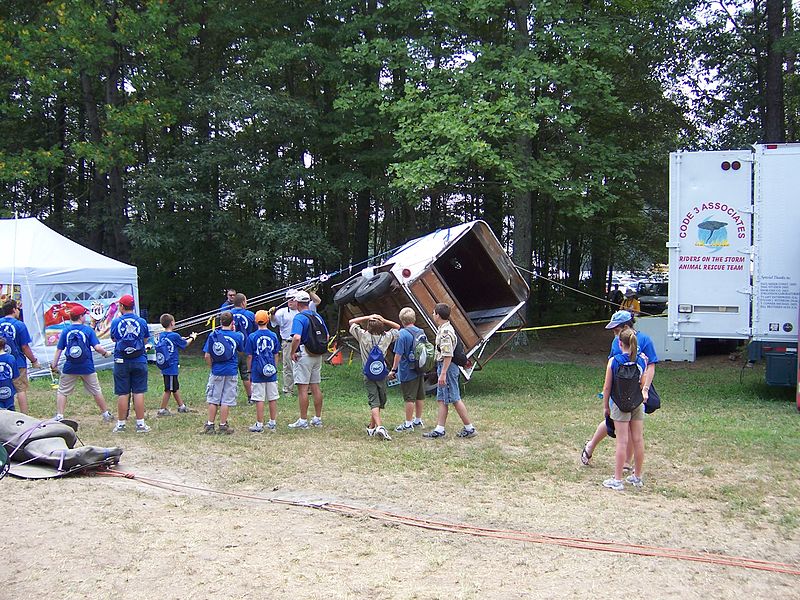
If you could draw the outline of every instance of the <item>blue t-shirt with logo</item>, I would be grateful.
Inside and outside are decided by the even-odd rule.
[[[70,324],[66,325],[58,339],[57,348],[64,351],[65,362],[61,371],[65,374],[74,374],[78,375],[95,373],[95,369],[93,361],[92,348],[100,343],[95,331],[86,324]]]
[[[22,321],[10,316],[0,318],[0,335],[6,338],[7,348],[10,353],[15,359],[18,368],[27,368],[26,358],[22,351],[22,347],[31,343],[31,338],[26,326]]]
[[[0,408],[14,410],[14,401],[16,390],[12,380],[19,377],[19,371],[16,360],[10,353],[0,353]]]
[[[244,352],[244,337],[241,333],[225,329],[215,330],[220,332],[234,344],[234,351],[230,360],[224,361],[212,361],[211,370],[211,374],[217,376],[236,376],[238,373],[238,356],[237,352]],[[216,337],[213,333],[207,339],[203,348],[204,353],[212,354],[211,347]],[[230,343],[227,341],[220,341],[216,343]]]
[[[400,382],[412,381],[421,376],[413,367],[415,366],[414,355],[414,341],[423,331],[419,327],[413,326],[404,327],[399,333],[399,337],[395,343],[394,352],[400,356],[397,375]]]
[[[126,356],[121,347],[120,341],[128,331],[139,338],[143,348],[149,336],[149,327],[147,322],[142,318],[132,313],[129,313],[113,319],[110,328],[111,339],[116,343],[114,353],[115,360],[123,359],[125,362],[138,363],[147,363],[147,358],[144,352],[138,357],[130,358]]]
[[[273,382],[277,381],[277,370],[275,356],[280,350],[280,343],[276,334],[268,329],[260,329],[248,336],[245,346],[245,352],[252,356],[251,371],[251,381],[254,383],[260,383]]]
[[[305,344],[309,336],[310,322],[308,316],[302,312],[301,312],[294,316],[291,333],[292,337],[295,335],[300,335],[301,339],[301,344]],[[314,313],[320,320],[326,333],[328,333],[327,325],[319,313]]]
[[[189,343],[181,335],[173,331],[165,331],[159,334],[158,345],[164,343],[168,346],[171,346],[171,350],[168,354],[168,358],[166,362],[162,364],[157,364],[163,375],[179,375],[179,351],[186,348]]]
[[[252,333],[257,330],[257,326],[255,322],[255,316],[252,311],[239,307],[235,307],[229,310],[233,315],[235,330],[240,333],[246,338]]]

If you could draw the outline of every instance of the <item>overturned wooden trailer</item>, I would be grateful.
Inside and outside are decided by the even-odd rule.
[[[368,269],[344,282],[337,290],[333,301],[339,308],[339,330],[347,331],[350,318],[376,313],[399,323],[398,313],[402,307],[412,307],[417,315],[417,325],[425,330],[430,340],[434,339],[436,329],[432,320],[433,306],[441,302],[451,306],[451,321],[471,361],[462,371],[468,379],[474,370],[482,368],[495,354],[481,358],[492,335],[509,322],[519,329],[525,325],[525,307],[530,289],[485,221],[474,221],[438,231],[408,242],[380,266]]]

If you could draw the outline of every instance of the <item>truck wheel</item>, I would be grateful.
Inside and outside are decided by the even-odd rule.
[[[337,306],[348,304],[354,301],[356,293],[366,280],[363,276],[359,275],[342,286],[336,293],[334,297],[334,304]]]
[[[394,276],[389,272],[383,272],[377,274],[364,282],[355,294],[355,302],[362,303],[379,298],[389,291],[394,280]]]

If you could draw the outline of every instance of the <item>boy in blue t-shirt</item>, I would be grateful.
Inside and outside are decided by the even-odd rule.
[[[169,396],[173,395],[178,406],[178,413],[188,413],[188,408],[180,396],[178,379],[179,369],[179,351],[184,349],[196,339],[198,333],[192,332],[186,339],[173,331],[175,324],[175,317],[165,312],[160,318],[160,322],[165,331],[160,334],[156,346],[156,363],[163,376],[164,388],[161,405],[157,412],[158,417],[172,416],[168,408]]]
[[[264,432],[264,403],[266,399],[269,403],[269,412],[270,418],[265,427],[272,432],[276,431],[277,402],[279,395],[277,376],[276,357],[280,350],[280,345],[277,335],[266,327],[270,321],[269,312],[260,309],[254,316],[258,329],[249,335],[245,344],[245,352],[247,356],[247,367],[250,374],[252,390],[252,399],[256,405],[256,423],[248,429],[252,432]]]
[[[247,299],[245,295],[241,293],[237,293],[234,298],[234,306],[230,310],[233,316],[234,330],[242,334],[245,340],[247,339],[250,334],[256,331],[255,316],[253,312],[247,309]],[[237,366],[248,399],[248,403],[252,403],[252,393],[250,375],[248,368],[248,362],[247,355],[243,352],[239,352]]]
[[[51,371],[58,372],[58,363],[63,351],[65,359],[59,380],[56,402],[57,406],[54,420],[59,421],[63,420],[68,396],[73,392],[78,381],[82,382],[84,389],[91,394],[101,412],[104,422],[110,422],[112,418],[103,395],[93,362],[92,349],[105,358],[110,356],[110,352],[104,348],[97,337],[95,330],[84,323],[84,316],[88,311],[83,305],[75,305],[70,308],[70,324],[63,329],[59,337],[55,354],[51,366]]]
[[[234,330],[233,317],[230,311],[224,311],[220,316],[221,329],[215,330],[209,335],[203,348],[206,364],[211,368],[206,393],[206,398],[208,405],[208,419],[203,431],[206,434],[215,434],[215,422],[218,410],[220,415],[219,434],[231,434],[235,431],[228,424],[229,407],[236,406],[236,399],[238,388],[238,353],[244,350],[244,336]]]
[[[16,360],[12,354],[7,351],[6,339],[0,335],[0,409],[15,410],[14,402],[16,391],[13,380],[20,376]]]

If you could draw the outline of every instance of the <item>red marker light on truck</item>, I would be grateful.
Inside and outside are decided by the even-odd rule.
[[[402,271],[402,275],[404,278],[408,278],[410,277],[411,273],[410,269],[406,268],[405,267]]]
[[[721,167],[723,171],[728,171],[731,167],[731,166],[730,162],[726,161],[724,161],[723,163],[722,161]]]
[[[741,167],[741,163],[738,161],[734,161],[731,165],[733,170],[739,170]]]

